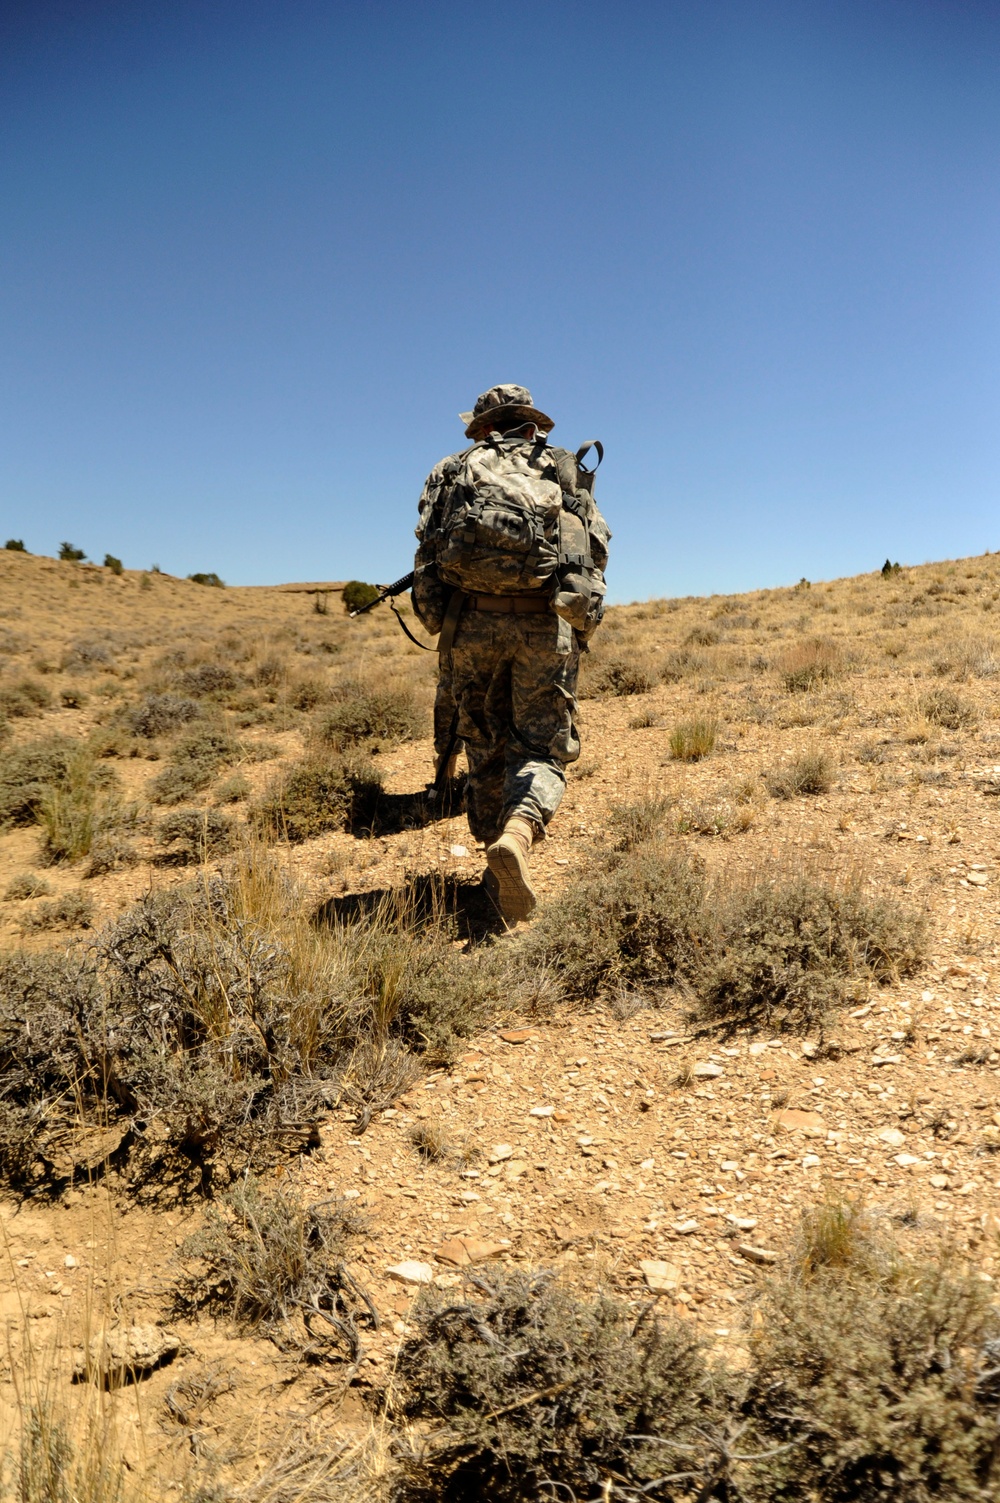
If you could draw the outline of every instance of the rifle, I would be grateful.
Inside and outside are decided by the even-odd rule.
[[[417,646],[424,650],[437,650],[419,641],[408,628],[395,606],[394,597],[411,590],[414,580],[414,571],[406,575],[382,589],[372,601],[365,605],[349,612],[349,618],[353,619],[368,612],[381,603],[388,601],[391,609],[406,636]]]

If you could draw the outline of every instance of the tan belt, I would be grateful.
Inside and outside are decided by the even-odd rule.
[[[512,595],[506,596],[482,594],[471,594],[466,597],[465,608],[484,612],[514,614],[544,613],[549,611],[549,599],[536,593],[529,595]]]

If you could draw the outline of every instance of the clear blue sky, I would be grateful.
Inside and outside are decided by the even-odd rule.
[[[553,443],[602,437],[608,449],[598,493],[614,532],[612,599],[751,588],[999,547],[1000,6],[993,0],[642,0],[486,5],[425,0],[0,0],[0,530],[47,554],[62,540],[176,573],[215,569],[231,583],[347,577],[390,579],[410,566],[415,501],[429,466],[463,444],[457,413],[494,381],[521,381],[557,420]]]

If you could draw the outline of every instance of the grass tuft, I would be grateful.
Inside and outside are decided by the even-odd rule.
[[[836,771],[832,758],[824,752],[807,751],[785,761],[765,775],[765,781],[769,792],[774,798],[786,800],[803,795],[816,795],[828,792],[833,783]]]
[[[669,743],[671,759],[691,762],[700,760],[710,755],[714,749],[720,733],[720,726],[716,720],[704,716],[677,724],[672,730]]]

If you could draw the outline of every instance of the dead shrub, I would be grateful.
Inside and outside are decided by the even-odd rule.
[[[612,805],[609,811],[609,826],[617,849],[629,850],[649,840],[661,830],[674,805],[674,800],[669,796],[651,795],[631,803]]]
[[[716,720],[704,717],[698,717],[691,720],[679,723],[672,730],[669,743],[671,759],[686,761],[698,761],[711,754],[714,749],[720,733],[720,726]]]
[[[905,1259],[880,1245],[854,1209],[829,1207],[824,1228],[807,1228],[803,1239],[814,1251],[766,1286],[752,1343],[750,1383],[741,1408],[758,1461],[748,1468],[745,1497],[757,1503],[779,1497],[793,1503],[852,1503],[862,1498],[878,1503],[956,1503],[994,1497],[1000,1484],[1000,1461],[996,1446],[1000,1320],[987,1286],[946,1251],[928,1263]]]
[[[803,692],[831,679],[843,672],[845,665],[843,654],[837,644],[822,638],[815,638],[797,644],[783,652],[776,663],[785,688],[790,693]]]
[[[451,1149],[451,1138],[448,1128],[440,1121],[419,1122],[411,1129],[410,1140],[424,1159],[430,1162],[440,1162],[448,1157]]]
[[[645,665],[639,661],[616,657],[604,663],[588,681],[588,686],[591,693],[598,696],[623,697],[650,692],[653,687],[653,677]]]
[[[968,729],[976,724],[978,717],[975,707],[966,702],[953,690],[946,688],[938,688],[920,697],[919,706],[921,714],[931,723],[950,730]]]
[[[314,727],[314,735],[320,743],[338,751],[365,741],[391,743],[409,740],[424,733],[426,717],[418,707],[412,690],[406,687],[370,687],[352,681],[339,684],[334,691],[335,703],[321,715]]]
[[[356,756],[348,758],[332,753],[311,755],[287,769],[251,813],[255,826],[268,839],[296,842],[313,838],[327,831],[371,827],[374,823],[382,787],[382,772],[371,758]]]
[[[177,1296],[178,1309],[189,1315],[202,1307],[227,1316],[247,1328],[264,1327],[284,1335],[296,1317],[304,1322],[307,1335],[317,1342],[347,1339],[352,1358],[358,1357],[359,1335],[349,1300],[356,1290],[343,1264],[351,1240],[365,1225],[346,1200],[334,1199],[308,1207],[280,1188],[267,1191],[250,1175],[208,1208],[205,1227],[184,1242],[181,1256],[197,1265],[190,1268]]]
[[[648,1487],[658,1477],[679,1471],[696,1483],[711,1478],[717,1462],[726,1379],[710,1369],[692,1324],[660,1315],[637,1319],[627,1306],[603,1295],[591,1302],[577,1298],[547,1273],[467,1273],[463,1292],[422,1291],[410,1320],[417,1330],[402,1346],[388,1399],[394,1415],[434,1424],[424,1450],[404,1458],[397,1494],[402,1503],[487,1498],[501,1503],[551,1495],[581,1498],[609,1497],[612,1487],[624,1497],[668,1495]]]
[[[833,783],[836,771],[832,758],[826,753],[818,751],[809,751],[788,759],[765,774],[766,785],[772,797],[785,800],[804,795],[816,795],[828,792]]]

